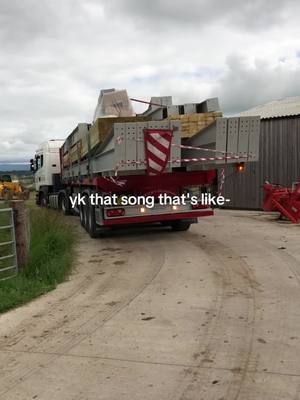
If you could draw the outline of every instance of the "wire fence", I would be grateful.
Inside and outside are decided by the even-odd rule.
[[[5,280],[13,277],[17,275],[18,271],[17,255],[16,246],[16,239],[15,230],[13,208],[0,208],[0,280]]]

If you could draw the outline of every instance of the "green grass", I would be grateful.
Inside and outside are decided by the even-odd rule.
[[[30,254],[28,264],[24,270],[15,277],[4,281],[0,281],[0,313],[16,306],[27,302],[32,299],[53,289],[64,280],[70,271],[72,264],[72,257],[75,238],[72,228],[67,222],[66,218],[54,211],[42,209],[30,209],[31,231],[31,239]]]

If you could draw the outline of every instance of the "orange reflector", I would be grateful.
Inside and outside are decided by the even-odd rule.
[[[245,163],[243,162],[239,163],[238,163],[236,167],[237,168],[237,172],[245,172],[246,168]]]

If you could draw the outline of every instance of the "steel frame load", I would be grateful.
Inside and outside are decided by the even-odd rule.
[[[78,158],[77,162],[63,169],[63,179],[91,177],[98,175],[106,176],[140,174],[146,174],[144,129],[161,129],[172,130],[173,134],[170,162],[165,172],[171,172],[181,167],[188,171],[214,168],[223,164],[258,160],[260,124],[260,117],[221,117],[208,127],[189,139],[181,140],[181,122],[174,120],[168,120],[122,123],[115,123],[111,132],[102,144],[88,154],[86,159],[82,160]]]
[[[203,168],[211,168],[215,164],[219,165],[231,163],[257,161],[259,157],[260,116],[252,116],[250,117],[240,117],[218,118],[214,123],[185,142],[186,146],[198,148],[206,148],[210,150],[206,151],[205,150],[187,149],[183,150],[183,158],[193,158],[202,157],[213,158],[212,155],[214,152],[216,160],[205,160],[192,163],[188,166],[188,170],[197,170]]]

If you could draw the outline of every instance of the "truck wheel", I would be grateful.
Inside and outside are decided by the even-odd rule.
[[[60,198],[60,207],[64,215],[70,215],[71,213],[70,206],[70,202],[68,198],[65,194],[62,194]]]
[[[88,210],[87,212],[88,207],[87,196],[84,196],[86,204],[87,205],[81,205],[80,208],[80,222],[83,227],[88,231]]]
[[[44,208],[48,206],[47,201],[47,199],[44,193],[42,191],[39,196],[39,203],[40,207],[43,207]]]
[[[171,225],[170,221],[160,221],[160,223],[161,225],[167,227],[165,226],[170,226]]]
[[[87,229],[89,234],[91,238],[96,238],[98,237],[97,228],[95,217],[95,206],[89,203],[87,207]]]
[[[79,213],[81,226],[85,227],[84,226],[84,215],[83,206],[80,206],[79,209]]]
[[[178,220],[180,221],[174,221],[171,225],[173,231],[187,231],[190,227],[191,224],[188,222],[182,221]]]

